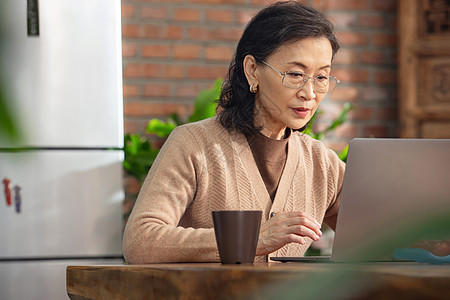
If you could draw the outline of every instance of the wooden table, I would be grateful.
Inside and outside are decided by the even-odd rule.
[[[252,265],[224,265],[213,263],[187,263],[183,264],[122,265],[106,266],[67,266],[67,293],[72,300],[89,299],[277,299],[446,299],[450,298],[450,265],[437,266],[412,263],[375,263],[353,264],[295,263],[260,263]]]

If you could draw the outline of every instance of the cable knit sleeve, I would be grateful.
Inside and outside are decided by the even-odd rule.
[[[164,144],[144,183],[126,226],[123,239],[123,252],[127,263],[136,264],[173,262],[218,261],[219,257],[215,240],[213,228],[184,228],[178,225],[188,206],[192,203],[197,191],[197,179],[201,177],[204,154],[191,132],[186,127],[182,126],[175,129]]]

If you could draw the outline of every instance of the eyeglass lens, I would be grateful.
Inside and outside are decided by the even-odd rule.
[[[332,91],[336,85],[336,79],[333,77],[324,76],[310,77],[305,74],[300,73],[296,72],[286,72],[283,79],[283,85],[294,88],[301,88],[306,84],[309,79],[313,80],[314,87],[315,91],[324,92]]]

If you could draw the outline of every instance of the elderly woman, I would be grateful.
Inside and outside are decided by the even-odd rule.
[[[331,23],[320,13],[297,2],[280,2],[262,9],[248,24],[240,40],[219,100],[220,111],[216,117],[176,128],[163,146],[144,183],[125,229],[123,244],[124,257],[130,263],[195,262],[220,262],[213,226],[211,212],[215,210],[262,210],[263,214],[255,261],[266,261],[273,256],[302,256],[312,242],[320,239],[322,222],[335,229],[345,165],[332,150],[327,149],[322,143],[302,133],[327,92],[331,92],[339,81],[331,75],[332,60],[339,48]]]

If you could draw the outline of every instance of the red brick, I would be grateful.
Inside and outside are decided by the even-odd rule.
[[[122,45],[122,56],[127,57],[129,57],[136,56],[137,52],[137,46],[134,44],[129,44],[125,42],[123,42]]]
[[[188,67],[188,78],[193,79],[211,79],[224,78],[228,71],[228,67],[226,66],[190,66],[192,67]]]
[[[128,77],[134,78],[139,77],[159,77],[161,73],[161,66],[159,65],[153,64],[131,63],[133,64],[129,64],[125,65],[124,69],[123,74],[125,78]]]
[[[386,54],[380,51],[365,51],[360,54],[360,59],[362,63],[369,64],[374,64],[378,65],[382,64],[386,64]]]
[[[142,29],[144,30],[143,34],[143,38],[144,37],[152,39],[181,39],[183,31],[182,27],[177,26],[157,25],[147,25]]]
[[[144,86],[144,96],[151,97],[166,97],[170,96],[170,84],[149,83]]]
[[[147,125],[148,124],[148,120],[146,118],[145,120],[127,117],[124,120],[124,132],[127,133],[144,133]]]
[[[194,28],[190,28],[188,31],[189,38],[194,39],[201,39],[205,40],[212,39],[212,34],[211,36],[210,31],[205,28],[200,27],[196,27]]]
[[[251,3],[255,5],[260,5],[265,6],[281,1],[279,0],[251,0]],[[305,1],[301,1],[299,2],[303,2]]]
[[[124,78],[157,78],[178,79],[183,78],[185,73],[185,67],[181,65],[166,65],[152,64],[134,63],[130,63],[125,66],[123,72]]]
[[[388,130],[387,126],[379,125],[376,125],[372,126],[368,126],[364,127],[364,137],[372,137],[379,138],[388,137]]]
[[[346,12],[339,12],[337,13],[333,12],[329,14],[328,13],[328,17],[331,22],[338,28],[347,28],[353,26],[356,22],[356,16],[354,13]]]
[[[368,107],[364,107],[359,105],[349,112],[349,119],[354,120],[369,120],[373,118],[373,114],[372,109]]]
[[[367,34],[351,32],[337,32],[336,35],[339,41],[342,45],[353,45],[351,46],[360,45],[367,45],[368,43],[368,39]]]
[[[194,44],[181,44],[179,45],[174,45],[173,48],[173,57],[176,59],[197,59],[201,56],[202,46]]]
[[[397,71],[395,70],[380,70],[374,72],[374,80],[376,83],[387,84],[392,83],[396,83],[397,81]]]
[[[368,82],[368,71],[356,69],[333,69],[333,74],[342,81],[343,84],[348,83],[364,83]]]
[[[164,7],[143,7],[141,10],[141,15],[143,18],[156,19],[168,19],[168,8]]]
[[[363,15],[358,17],[358,26],[373,28],[383,28],[385,25],[386,21],[384,16],[376,15]]]
[[[358,136],[358,132],[359,126],[348,122],[341,125],[335,129],[334,133],[336,136],[348,138],[353,138]]]
[[[396,46],[397,44],[397,35],[395,34],[374,34],[373,39],[373,41],[374,45],[379,46]]]
[[[180,115],[186,115],[187,109],[185,105],[177,103],[158,103],[146,101],[130,101],[125,103],[124,107],[124,111],[125,115],[132,116],[168,116],[171,114],[176,113]]]
[[[377,10],[386,11],[396,11],[398,8],[398,1],[396,0],[376,0],[374,1],[373,2],[373,8]]]
[[[141,185],[140,186],[139,180],[134,177],[130,176],[126,176],[124,184],[125,184],[125,192],[130,195],[136,195],[139,193]],[[132,201],[128,201],[127,205],[124,205],[124,212],[129,211],[127,212],[131,211],[132,206],[129,206],[133,204],[133,202]]]
[[[312,130],[315,134],[316,133],[326,130],[326,129],[329,125],[326,123],[321,123],[317,118],[313,126]],[[323,115],[320,115],[320,118],[323,118]]]
[[[133,17],[136,9],[135,5],[129,4],[122,4],[121,7],[121,17],[124,18],[128,18]]]
[[[157,149],[161,149],[166,140],[166,138],[159,138],[154,135],[150,135],[150,137],[154,140],[151,143],[152,148]]]
[[[160,44],[158,45],[143,45],[141,49],[142,55],[144,57],[169,57],[169,46],[167,45]]]
[[[253,17],[259,11],[255,9],[253,10],[240,10],[237,17],[240,24],[247,24]]]
[[[194,83],[190,83],[188,84],[177,84],[175,88],[175,96],[178,97],[191,97],[193,98],[199,95],[199,93],[205,89],[207,88],[202,84]]]
[[[321,128],[323,129],[331,123],[331,121],[339,115],[342,109],[342,104],[341,104],[334,102],[328,102],[327,105],[321,105],[319,108],[320,114],[317,120],[319,122],[316,124],[326,124],[324,125],[326,126]]]
[[[247,1],[245,0],[190,0],[188,2],[193,3],[197,3],[214,4],[243,4]]]
[[[162,0],[164,1],[160,0],[127,0],[129,1],[146,2],[153,2],[161,4],[161,3],[166,2],[184,2],[184,0]]]
[[[232,22],[233,18],[233,12],[230,10],[224,9],[220,9],[222,10],[207,10],[206,13],[206,18],[208,21],[217,22],[228,23]]]
[[[201,13],[199,9],[198,9],[178,8],[174,10],[173,17],[175,21],[191,21],[189,22],[195,21],[199,21],[201,18]]]
[[[385,100],[389,98],[390,97],[390,93],[388,89],[380,87],[365,87],[362,91],[362,95],[361,100],[366,101],[376,101]]]
[[[357,59],[357,56],[356,51],[348,49],[342,48],[337,53],[333,61],[333,64],[344,64],[346,65],[355,63]]]
[[[206,59],[211,60],[227,61],[228,62],[232,59],[234,48],[233,49],[229,47],[221,46],[209,46],[205,48],[206,52]]]
[[[371,1],[365,0],[344,0],[346,1],[340,0],[326,0],[324,5],[322,3],[323,8],[321,9],[340,10],[364,10],[369,8],[369,2]],[[319,1],[315,0],[315,4]]]
[[[166,65],[162,67],[162,76],[163,78],[172,79],[180,79],[185,77],[185,66],[181,65]]]
[[[138,26],[134,24],[123,24],[122,29],[122,36],[125,38],[135,38],[139,37],[139,26]]]
[[[202,40],[215,41],[213,40],[232,41],[237,41],[241,38],[242,31],[241,29],[227,28],[222,28],[208,29],[204,27],[196,27],[188,29],[189,38],[193,39]]]
[[[335,89],[330,95],[331,99],[336,100],[350,101],[352,102],[357,100],[358,98],[358,90],[356,87],[352,87],[342,86],[338,85]]]
[[[124,84],[123,87],[123,96],[126,97],[134,97],[138,96],[139,90],[138,92],[138,87],[135,85]]]
[[[347,142],[339,142],[327,140],[324,140],[324,145],[325,143],[326,147],[331,149],[338,153],[342,151],[348,144]]]

